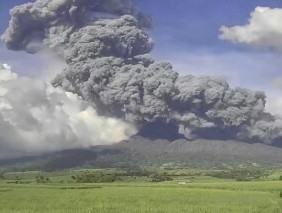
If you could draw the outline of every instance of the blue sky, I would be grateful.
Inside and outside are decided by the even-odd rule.
[[[211,1],[205,0],[141,0],[135,0],[136,4],[144,11],[151,15],[154,21],[154,28],[152,35],[156,43],[156,47],[153,53],[159,60],[169,60],[179,72],[183,74],[187,74],[192,73],[198,75],[213,75],[225,78],[230,82],[232,86],[241,86],[259,90],[264,90],[270,95],[275,92],[272,83],[273,79],[282,77],[282,64],[281,55],[273,51],[269,51],[261,49],[255,49],[245,45],[239,44],[234,44],[228,41],[223,41],[218,38],[219,34],[219,30],[222,25],[229,26],[246,24],[250,17],[250,13],[258,6],[276,8],[282,8],[282,1],[274,0],[215,0]]]
[[[249,17],[251,12],[256,6],[278,7],[282,7],[282,1],[276,0],[214,0],[212,1],[206,0],[140,0],[134,0],[137,6],[152,16],[155,24],[155,27],[153,33],[154,37],[157,42],[157,48],[160,49],[166,48],[168,41],[174,44],[176,49],[183,48],[192,48],[207,47],[223,51],[232,48],[238,48],[238,46],[231,46],[229,42],[223,42],[218,39],[219,29],[222,25],[235,25],[244,24]]]
[[[218,76],[226,79],[230,82],[232,86],[241,86],[260,90],[264,90],[269,94],[274,94],[274,89],[272,83],[274,79],[282,77],[281,71],[282,65],[281,54],[274,51],[266,50],[259,48],[255,49],[245,45],[239,44],[234,44],[228,41],[219,40],[219,30],[222,25],[228,26],[243,25],[247,23],[251,12],[258,6],[277,8],[282,8],[282,1],[276,0],[212,0],[214,1],[205,0],[134,0],[135,4],[143,11],[150,15],[154,21],[154,28],[151,33],[155,41],[156,45],[152,54],[159,60],[165,60],[171,62],[180,74],[211,75]],[[35,75],[40,69],[41,63],[37,56],[34,56],[23,53],[18,53],[7,51],[0,43],[0,60],[11,64],[15,71],[24,75]],[[12,6],[29,1],[25,0],[1,0],[0,5],[0,32],[3,32],[8,23],[9,15],[9,10]],[[32,64],[35,66],[27,66],[27,64]]]

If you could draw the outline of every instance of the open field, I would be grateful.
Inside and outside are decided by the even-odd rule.
[[[266,179],[247,181],[239,181],[203,176],[179,176],[172,178],[174,180],[155,183],[149,181],[149,178],[136,177],[126,180],[126,178],[110,183],[76,183],[73,179],[74,174],[80,174],[80,171],[75,171],[68,173],[44,173],[44,178],[48,178],[47,183],[38,183],[37,172],[15,173],[5,174],[6,178],[0,182],[0,213],[33,213],[37,212],[60,213],[75,213],[79,212],[84,213],[92,212],[99,213],[148,213],[176,213],[180,212],[223,213],[227,212],[232,213],[282,213],[282,199],[280,196],[282,189],[282,181],[277,178],[280,174],[272,175]]]

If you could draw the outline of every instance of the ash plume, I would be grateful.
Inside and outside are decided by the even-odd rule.
[[[29,53],[35,53],[43,48],[48,47],[58,54],[67,63],[67,68],[52,81],[53,86],[62,88],[67,91],[77,94],[96,108],[100,114],[120,118],[137,126],[142,134],[148,134],[157,136],[168,130],[173,130],[175,135],[181,135],[190,140],[198,138],[225,139],[238,139],[251,142],[261,142],[271,144],[281,144],[282,132],[282,121],[264,111],[266,100],[265,93],[239,88],[231,89],[227,82],[211,77],[179,76],[169,63],[157,63],[149,54],[155,44],[146,32],[152,25],[151,20],[137,9],[130,0],[38,0],[34,3],[29,3],[18,6],[11,10],[11,20],[8,28],[2,38],[8,48],[14,50],[23,50]]]

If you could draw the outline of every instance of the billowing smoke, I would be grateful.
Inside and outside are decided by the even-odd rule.
[[[209,77],[179,76],[169,63],[157,63],[147,54],[153,49],[153,41],[145,31],[151,26],[150,19],[138,11],[132,4],[131,0],[38,0],[34,3],[28,3],[14,8],[11,12],[12,18],[8,28],[2,38],[9,49],[18,50],[34,53],[45,47],[52,49],[67,63],[67,68],[52,81],[53,86],[62,88],[67,91],[77,94],[89,103],[97,108],[98,114],[121,118],[139,127],[142,134],[159,134],[169,130],[174,130],[176,135],[184,135],[187,139],[204,138],[222,139],[233,138],[254,142],[262,142],[271,144],[278,143],[282,136],[282,122],[271,115],[264,112],[266,94],[241,88],[231,89],[226,81]]]
[[[54,87],[42,81],[29,78],[19,77],[14,73],[10,69],[7,65],[0,64],[0,157],[10,157],[20,155],[60,150],[65,149],[87,147],[95,145],[116,143],[130,136],[135,133],[135,129],[131,126],[122,121],[116,119],[98,116],[94,108],[89,106],[76,95]]]

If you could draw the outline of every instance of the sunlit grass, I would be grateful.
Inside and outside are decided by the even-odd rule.
[[[176,213],[180,212],[205,213],[211,212],[218,213],[259,213],[263,212],[268,213],[282,213],[282,200],[279,195],[282,185],[280,181],[242,182],[228,181],[230,182],[206,183],[193,183],[182,186],[175,183],[150,184],[143,183],[119,184],[36,184],[10,185],[4,184],[0,185],[0,212],[23,213],[43,212],[54,213],[85,213],[89,212],[102,213],[150,213]]]

